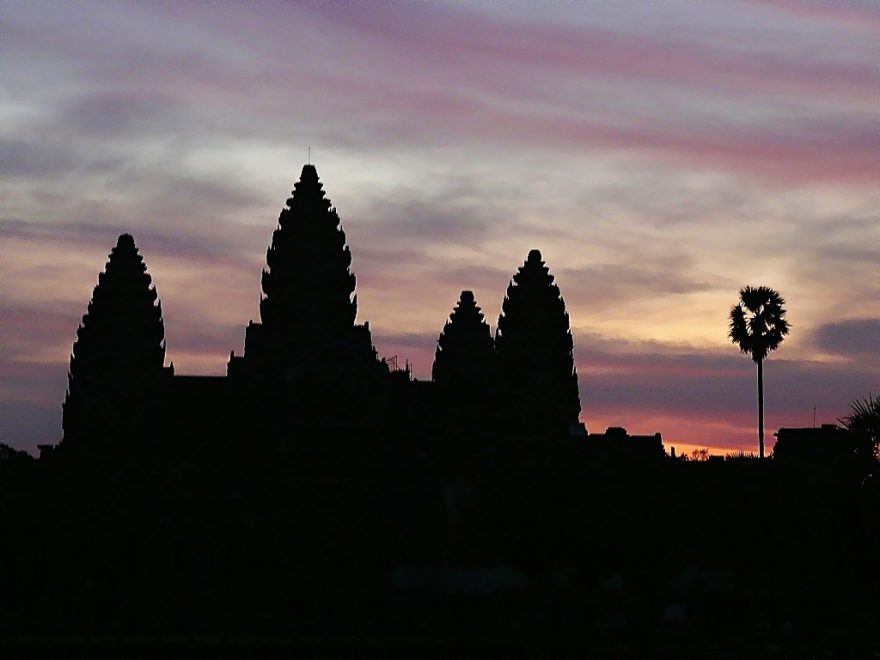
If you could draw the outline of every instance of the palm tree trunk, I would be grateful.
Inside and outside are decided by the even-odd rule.
[[[764,457],[764,410],[763,387],[763,360],[759,360],[757,364],[758,403],[759,415],[759,456],[762,460]]]

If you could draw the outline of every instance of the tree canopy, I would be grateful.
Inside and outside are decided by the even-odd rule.
[[[755,362],[759,362],[766,358],[770,351],[776,350],[790,330],[790,325],[785,318],[784,299],[774,290],[764,286],[755,287],[747,286],[740,290],[740,300],[731,310],[729,336],[733,343],[737,344],[742,352],[750,355]]]

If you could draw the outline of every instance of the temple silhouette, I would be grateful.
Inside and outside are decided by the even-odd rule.
[[[235,657],[813,657],[871,657],[880,651],[875,630],[880,614],[880,469],[871,437],[833,427],[779,430],[774,458],[666,456],[660,434],[633,436],[620,426],[591,434],[583,424],[570,325],[562,295],[540,253],[532,249],[510,280],[494,336],[471,290],[462,291],[438,337],[431,380],[422,381],[375,351],[368,322],[358,323],[355,276],[341,223],[312,165],[306,165],[272,235],[261,283],[260,321],[246,324],[243,354],[230,353],[225,377],[183,376],[165,364],[164,322],[157,293],[132,236],[121,234],[101,275],[73,343],[60,445],[41,445],[40,459],[0,446],[0,657],[144,657],[226,652]]]
[[[351,270],[351,253],[337,212],[327,197],[314,165],[307,164],[282,210],[267,253],[261,284],[260,321],[246,325],[243,355],[230,354],[226,377],[186,376],[165,365],[164,326],[158,296],[131,234],[121,235],[96,286],[73,347],[63,418],[62,451],[97,453],[159,449],[161,445],[214,452],[220,445],[246,441],[308,454],[389,451],[415,456],[428,454],[451,465],[466,462],[473,453],[520,449],[532,444],[566,442],[589,435],[578,419],[581,411],[569,319],[561,293],[539,251],[533,249],[510,280],[494,338],[471,291],[464,291],[439,335],[431,382],[415,380],[395,363],[377,356],[368,323],[357,323],[356,276]],[[627,449],[640,448],[646,456],[662,456],[662,440],[657,436],[627,436]],[[322,447],[312,446],[314,437],[322,437]]]

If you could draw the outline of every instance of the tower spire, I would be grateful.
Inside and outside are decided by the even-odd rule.
[[[432,378],[441,387],[460,391],[487,388],[489,373],[494,360],[494,342],[489,328],[471,290],[463,290],[456,306],[453,310],[438,339],[432,371]]]
[[[513,277],[504,300],[496,334],[496,347],[498,351],[503,381],[506,385],[511,417],[520,429],[557,435],[567,433],[569,426],[577,423],[580,410],[578,387],[573,355],[573,343],[568,315],[562,296],[538,250],[531,250],[525,262]]]
[[[314,164],[308,163],[303,166],[300,178],[279,217],[279,222],[267,252],[267,266],[262,275],[263,297],[260,304],[261,317],[266,330],[277,338],[283,348],[297,352],[336,341],[351,332],[356,316],[355,275],[350,271],[351,255],[339,217],[325,193]]]
[[[100,447],[103,439],[123,438],[143,428],[149,400],[163,367],[165,353],[163,320],[157,293],[131,235],[122,233],[111,252],[104,271],[100,274],[86,313],[78,330],[70,361],[68,390],[63,407],[64,442],[80,445],[88,441],[92,447]]]

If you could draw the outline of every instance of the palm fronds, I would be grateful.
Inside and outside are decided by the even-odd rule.
[[[785,300],[774,290],[764,286],[756,287],[747,286],[740,290],[740,301],[731,309],[728,337],[739,346],[741,352],[751,355],[754,361],[758,362],[766,358],[770,351],[776,350],[790,330],[790,325],[785,318]]]

